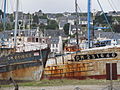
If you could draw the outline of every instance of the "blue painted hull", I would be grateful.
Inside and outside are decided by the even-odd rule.
[[[0,79],[9,79],[11,77],[16,80],[40,80],[41,74],[42,76],[43,68],[45,67],[49,52],[50,52],[50,49],[48,48],[46,49],[39,50],[24,52],[15,52],[7,54],[5,54],[1,55],[0,60]]]

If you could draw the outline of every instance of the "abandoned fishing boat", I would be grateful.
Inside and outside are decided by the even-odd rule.
[[[41,45],[41,43],[39,43],[39,37],[33,36],[35,37],[27,37],[20,35],[22,36],[16,36],[19,34],[17,30],[18,20],[17,21],[18,13],[18,8],[19,0],[17,0],[17,8],[16,12],[15,25],[14,36],[9,39],[5,39],[5,31],[1,34],[3,35],[1,39],[0,40],[1,44],[0,42],[0,80],[9,80],[11,77],[14,80],[40,80],[43,73],[43,70],[46,64],[47,59],[50,51],[49,47],[46,44],[46,47],[42,48]],[[4,26],[5,26],[6,10],[6,0],[4,0]],[[19,41],[18,43],[16,42]],[[12,43],[11,45],[9,44]],[[5,29],[5,27],[3,28]],[[37,42],[36,40],[37,38]],[[11,41],[8,41],[9,40]]]
[[[62,55],[57,57],[51,58],[47,61],[47,64],[44,73],[44,78],[52,79],[56,79],[60,78],[60,79],[64,78],[75,79],[84,79],[88,78],[103,79],[107,78],[108,75],[109,77],[111,76],[107,74],[110,73],[110,67],[112,71],[113,72],[111,72],[114,80],[120,77],[120,46],[117,42],[117,40],[112,40],[114,39],[109,40],[105,39],[106,40],[101,40],[99,43],[95,41],[94,44],[95,47],[91,47],[92,42],[90,36],[90,1],[92,0],[88,0],[88,38],[87,42],[83,43],[85,44],[83,45],[88,47],[85,49],[74,52],[73,52],[69,54]],[[73,50],[71,51],[77,50],[73,48]]]

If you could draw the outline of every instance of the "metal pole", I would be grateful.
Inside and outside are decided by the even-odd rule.
[[[16,49],[16,40],[17,32],[18,20],[18,12],[19,4],[19,0],[17,0],[16,5],[16,6],[15,19],[15,24],[14,37],[14,46]]]
[[[4,11],[3,22],[4,32],[6,28],[6,0],[4,0]]]
[[[78,12],[78,8],[77,10],[78,5],[77,4],[77,0],[75,0],[75,5],[76,17],[76,39],[78,48],[79,48],[79,44],[78,37],[78,29],[79,19],[78,16],[79,18]]]
[[[3,33],[1,40],[3,42],[1,44],[3,47],[4,43],[5,32],[6,26],[6,0],[4,0],[4,9],[3,22],[3,30],[4,28]]]
[[[88,21],[88,48],[90,48],[90,34],[91,24],[90,26],[91,18],[91,0],[88,0],[88,19],[87,17]]]

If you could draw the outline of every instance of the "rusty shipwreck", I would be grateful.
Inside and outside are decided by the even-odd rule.
[[[85,50],[81,50],[80,52],[76,52],[71,54],[64,55],[57,57],[48,59],[46,68],[45,69],[44,74],[44,78],[53,79],[65,78],[74,79],[84,79],[88,78],[101,79],[105,79],[107,77],[106,74],[107,70],[106,68],[107,64],[112,63],[114,64],[113,69],[113,74],[116,74],[117,71],[117,76],[120,77],[120,69],[119,71],[120,65],[120,46],[115,46],[117,47],[99,48],[99,49],[97,48]],[[118,69],[115,69],[116,68]]]
[[[90,7],[90,0],[88,0],[88,38],[86,42],[81,45],[86,46],[87,46],[87,48],[76,51],[77,49],[73,47],[65,48],[70,51],[72,51],[69,49],[73,49],[72,52],[73,53],[66,54],[56,57],[50,58],[48,59],[46,67],[44,73],[44,78],[53,79],[60,79],[64,78],[75,79],[84,79],[88,78],[103,79],[107,78],[107,73],[109,73],[109,67],[111,62],[112,66],[112,71],[113,79],[115,79],[120,78],[120,45],[117,43],[115,42],[118,40],[112,40],[114,39],[109,40],[107,39],[101,40],[100,39],[98,43],[97,40],[92,41],[90,37],[91,36],[90,33],[91,26],[90,21],[91,21]],[[81,46],[79,45],[78,45],[79,47]],[[74,0],[76,1],[78,0]]]
[[[24,35],[26,31],[25,32],[19,31],[17,31],[18,21],[18,4],[19,4],[18,0],[17,1],[15,24],[15,28],[14,32],[10,33],[11,34],[7,36],[12,36],[9,38],[5,38],[5,28],[4,26],[4,31],[1,35],[0,44],[0,80],[9,80],[11,78],[15,80],[40,80],[43,73],[44,67],[45,67],[48,56],[48,55],[50,51],[49,47],[47,47],[47,45],[42,45],[46,47],[43,47],[42,49],[41,43],[38,41],[40,40],[39,36],[36,35],[32,36],[26,36]],[[6,19],[6,6],[4,6],[4,25],[5,27]],[[6,5],[6,0],[4,0],[4,5]]]

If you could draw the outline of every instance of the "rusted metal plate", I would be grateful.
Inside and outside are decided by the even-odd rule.
[[[42,72],[43,68],[42,66],[35,66],[33,67],[21,68],[21,69],[10,71],[11,72],[0,73],[0,79],[4,79],[2,80],[7,79],[8,81],[11,76],[14,80],[40,80],[41,76],[43,71]]]
[[[50,50],[51,49],[47,48],[45,49],[40,50],[42,51],[38,50],[33,51],[21,52],[16,53],[18,52],[16,52],[4,57],[5,56],[1,56],[0,59],[0,78],[1,80],[5,79],[9,79],[11,77],[15,80],[40,80],[43,70],[44,66],[45,67],[48,56],[48,54]]]
[[[88,50],[75,53],[62,56],[54,58],[48,59],[48,60],[44,73],[44,78],[54,79],[59,78],[68,78],[73,79],[71,78],[80,79],[84,79],[90,77],[88,78],[106,79],[106,63],[110,62],[113,63],[117,63],[117,65],[120,66],[120,48],[116,47],[114,48],[105,49],[97,50]],[[76,55],[83,56],[87,57],[83,60],[75,61],[75,57]],[[120,73],[118,73],[117,76],[120,76]],[[91,55],[89,58],[88,55]],[[119,70],[118,66],[117,68]],[[116,72],[117,71],[113,72],[116,73]],[[94,54],[94,58],[93,56]],[[115,68],[114,66],[113,68]]]

